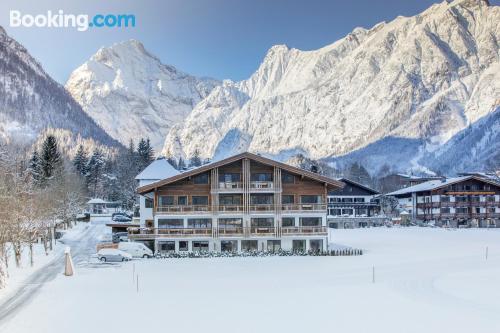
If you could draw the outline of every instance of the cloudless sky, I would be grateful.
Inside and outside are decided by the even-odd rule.
[[[304,50],[316,49],[340,39],[358,26],[369,28],[381,21],[390,21],[399,15],[412,16],[424,10],[437,1],[428,0],[265,0],[49,0],[0,0],[0,25],[6,29],[7,33],[23,44],[35,58],[41,62],[47,72],[63,84],[72,71],[85,61],[101,47],[132,38],[140,40],[148,50],[162,61],[190,74],[225,79],[240,80],[248,77],[256,70],[269,48],[277,43]],[[85,32],[79,32],[74,29],[32,28],[9,28],[9,10],[19,10],[24,14],[39,14],[61,9],[67,14],[136,14],[136,27],[125,29],[114,28],[102,29],[90,29]],[[492,0],[492,4],[498,5],[500,0]]]

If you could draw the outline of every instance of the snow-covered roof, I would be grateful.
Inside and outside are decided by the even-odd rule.
[[[135,177],[136,180],[160,180],[174,176],[180,173],[165,159],[157,159],[144,169],[140,174]]]
[[[105,204],[109,202],[102,200],[104,199],[96,198],[92,198],[94,199],[90,199],[87,203],[88,204]]]
[[[441,179],[433,180],[422,183],[412,186],[395,191],[387,194],[387,195],[392,196],[402,195],[410,193],[418,192],[427,191],[433,190],[441,187],[471,179],[476,179],[497,185],[496,183],[486,179],[482,179],[476,176],[460,176],[462,177],[457,177],[445,179]]]

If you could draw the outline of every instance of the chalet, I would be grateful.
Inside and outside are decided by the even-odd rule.
[[[345,184],[344,188],[332,190],[328,194],[328,214],[327,219],[329,227],[334,228],[352,228],[373,226],[383,224],[384,218],[379,216],[380,210],[380,205],[377,199],[379,192],[367,186],[345,178],[342,178],[338,180]]]
[[[326,250],[328,238],[326,217],[327,213],[327,193],[343,187],[341,182],[267,158],[247,152],[205,165],[140,187],[138,193],[152,202],[152,224],[146,222],[139,228],[130,230],[129,239],[145,242],[159,252],[188,251],[235,251],[256,250],[275,251],[279,249],[299,251],[318,250]]]
[[[490,179],[472,175],[453,178],[429,181],[386,194],[398,199],[400,208],[410,214],[413,221],[433,222],[439,225],[455,227],[466,226],[491,227],[500,227],[500,184]]]

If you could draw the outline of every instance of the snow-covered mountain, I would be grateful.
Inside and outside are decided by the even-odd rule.
[[[500,96],[500,69],[499,52],[500,30],[500,6],[490,6],[486,0],[457,0],[435,4],[420,14],[412,17],[399,17],[388,23],[380,23],[369,29],[357,28],[340,40],[319,50],[303,51],[280,45],[271,48],[258,69],[249,79],[239,82],[225,81],[196,106],[183,123],[172,128],[166,139],[163,153],[186,157],[198,150],[204,157],[221,156],[245,150],[273,155],[279,158],[287,158],[295,152],[317,159],[326,159],[330,161],[371,159],[371,171],[375,173],[383,163],[398,168],[426,169],[422,157],[448,141],[465,128],[489,114]]]
[[[159,59],[147,52],[142,44],[135,40],[131,40],[100,49],[91,58],[72,73],[66,84],[67,89],[89,115],[113,137],[126,145],[132,138],[135,142],[141,137],[149,136],[152,144],[156,151],[160,151],[166,135],[171,126],[181,122],[191,111],[195,105],[209,94],[214,87],[220,84],[217,80],[206,78],[198,78],[182,72],[171,66],[162,64]]]
[[[20,142],[26,144],[33,143],[41,133],[49,129],[57,129],[69,131],[83,140],[89,139],[108,146],[119,146],[118,142],[114,140],[87,115],[60,84],[56,82],[44,71],[42,67],[28,52],[23,46],[7,35],[4,29],[0,26],[0,141],[9,143],[14,142]]]

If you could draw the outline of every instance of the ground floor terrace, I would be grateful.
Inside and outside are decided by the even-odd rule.
[[[500,228],[500,215],[495,217],[483,215],[460,214],[446,215],[440,215],[420,214],[415,218],[420,222],[432,223],[438,226],[441,226],[455,228],[469,227],[476,228]]]
[[[348,246],[364,249],[363,256],[335,257],[251,257],[184,259],[141,259],[119,264],[93,262],[77,264],[74,277],[58,276],[43,286],[25,307],[0,324],[0,332],[17,333],[39,332],[62,333],[112,332],[129,333],[152,331],[219,333],[228,329],[240,333],[271,332],[302,333],[306,332],[379,333],[468,333],[472,332],[499,333],[500,293],[500,229],[452,229],[411,227],[407,228],[371,228],[344,230],[331,230],[331,244],[337,246]],[[487,260],[484,251],[487,246],[489,251]]]

